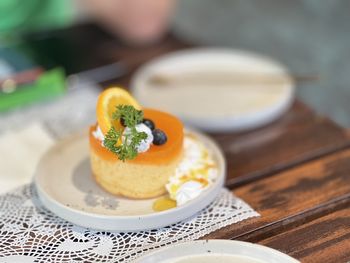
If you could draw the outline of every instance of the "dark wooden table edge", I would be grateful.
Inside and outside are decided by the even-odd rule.
[[[300,212],[294,215],[289,216],[263,226],[257,228],[253,230],[237,235],[227,238],[232,240],[237,239],[243,241],[253,242],[255,243],[260,241],[271,236],[277,235],[293,228],[301,225],[316,219],[320,217],[320,216],[324,216],[333,212],[350,206],[350,193],[345,195],[335,198],[327,202],[311,208]]]
[[[279,173],[295,167],[327,156],[344,150],[350,148],[350,137],[349,140],[342,143],[333,145],[329,147],[323,148],[320,150],[311,152],[308,154],[304,154],[290,162],[280,164],[272,169],[266,169],[251,173],[228,180],[225,185],[229,189],[233,189],[263,179],[267,178]]]

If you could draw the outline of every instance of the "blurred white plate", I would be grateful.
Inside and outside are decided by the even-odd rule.
[[[188,242],[160,249],[136,260],[137,263],[151,263],[155,262],[160,263],[210,263],[214,262],[221,263],[300,263],[298,260],[294,259],[289,256],[271,248],[247,242],[227,240],[200,240],[198,241]]]
[[[289,108],[294,97],[294,84],[286,69],[279,63],[269,58],[252,53],[233,49],[198,48],[175,52],[153,60],[141,67],[132,78],[131,85],[132,93],[143,106],[157,108],[174,114],[181,118],[188,124],[209,131],[223,132],[228,131],[240,131],[254,128],[264,125],[277,119]],[[163,84],[158,86],[150,80],[160,76]],[[163,85],[165,79],[167,85]]]
[[[199,196],[186,204],[175,208],[160,212],[155,212],[152,208],[153,203],[158,198],[153,199],[137,200],[129,199],[112,195],[106,192],[95,183],[90,169],[88,136],[87,132],[75,135],[56,144],[45,154],[39,163],[35,176],[35,183],[39,197],[45,207],[62,218],[75,224],[85,227],[102,230],[115,231],[135,231],[151,229],[167,226],[185,219],[193,215],[211,203],[216,197],[223,186],[225,177],[225,161],[222,152],[211,139],[199,133],[192,131],[208,148],[218,165],[218,176],[215,182]]]

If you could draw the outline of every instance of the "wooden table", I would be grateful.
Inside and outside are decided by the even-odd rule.
[[[251,219],[223,228],[203,238],[220,239],[233,239],[259,243],[277,249],[294,257],[304,262],[350,262],[350,140],[345,130],[328,119],[317,114],[300,101],[295,101],[290,111],[277,121],[265,127],[249,132],[238,134],[211,134],[224,150],[228,165],[226,186],[247,202],[260,213],[261,217]],[[105,83],[105,87],[111,84],[121,84],[127,87],[131,75],[136,68],[144,62],[152,58],[171,51],[190,46],[169,37],[158,45],[142,49],[125,48],[121,47],[110,50],[110,55],[116,59],[121,59],[129,68],[130,74],[122,79]]]
[[[228,163],[228,171],[227,186],[238,196],[242,198],[261,214],[261,217],[245,221],[226,227],[204,238],[216,238],[235,239],[259,243],[279,250],[305,262],[345,262],[350,260],[350,159],[349,138],[344,130],[326,118],[320,117],[304,105],[297,101],[289,112],[275,123],[259,130],[239,135],[214,135],[214,137],[224,149]]]

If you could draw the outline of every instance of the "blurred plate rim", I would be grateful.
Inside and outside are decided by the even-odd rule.
[[[198,117],[193,117],[184,115],[176,114],[176,112],[170,112],[175,115],[176,115],[183,120],[186,124],[208,132],[237,132],[246,131],[261,127],[270,123],[276,120],[284,114],[291,106],[294,101],[295,93],[295,84],[290,75],[288,70],[284,65],[270,57],[253,52],[241,49],[237,49],[214,47],[201,47],[197,48],[191,48],[170,52],[155,58],[147,62],[135,71],[130,81],[130,91],[141,104],[144,102],[144,99],[139,97],[136,91],[140,83],[144,83],[144,79],[149,75],[149,70],[155,68],[164,63],[173,63],[173,60],[178,60],[183,59],[188,60],[193,56],[212,56],[216,54],[221,56],[224,55],[247,57],[249,59],[253,59],[267,64],[279,70],[281,74],[290,79],[288,90],[280,101],[263,111],[247,113],[243,115],[218,118]]]
[[[136,259],[136,263],[164,262],[169,263],[173,263],[187,256],[200,256],[216,254],[239,256],[246,256],[264,262],[275,263],[279,262],[292,263],[301,263],[297,260],[284,253],[272,248],[258,244],[242,241],[219,239],[213,239],[211,240],[202,240],[190,241],[172,245],[161,248],[146,254]]]

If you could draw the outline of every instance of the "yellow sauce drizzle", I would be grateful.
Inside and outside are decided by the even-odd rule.
[[[170,209],[176,207],[176,201],[173,200],[168,197],[162,197],[154,201],[153,206],[153,210],[158,212]]]

